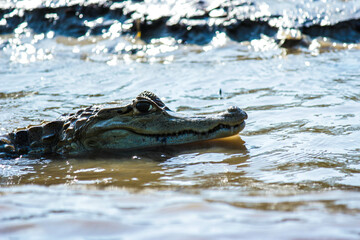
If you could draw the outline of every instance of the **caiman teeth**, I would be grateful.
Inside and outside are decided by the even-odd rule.
[[[232,132],[236,128],[240,127],[240,126],[243,122],[242,123],[233,125],[220,124],[213,128],[208,131],[204,132],[200,132],[193,130],[183,130],[178,132],[172,133],[154,134],[150,134],[148,133],[144,134],[135,132],[136,134],[148,136],[153,137],[172,137],[176,136],[177,137],[183,135],[190,134],[197,135],[201,135],[205,136],[213,133],[222,129],[228,129]]]

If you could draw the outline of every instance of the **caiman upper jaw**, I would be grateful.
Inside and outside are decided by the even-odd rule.
[[[209,116],[184,117],[170,111],[167,111],[163,108],[157,111],[149,111],[149,114],[139,114],[135,111],[125,115],[114,115],[108,119],[99,119],[87,127],[84,133],[82,142],[85,148],[98,149],[120,149],[139,148],[166,145],[174,145],[199,141],[225,137],[234,135],[241,131],[245,126],[244,120],[248,117],[244,111],[237,107],[230,107],[224,112],[220,114]]]
[[[136,134],[148,136],[161,135],[174,135],[188,132],[197,133],[202,133],[213,132],[220,128],[228,128],[240,126],[248,116],[244,111],[237,107],[230,107],[224,112],[216,115],[204,116],[191,116],[191,117],[168,111],[153,114],[132,116],[121,116],[98,121],[87,128],[86,131],[88,134],[95,135],[99,133],[116,129],[121,129],[130,131]]]

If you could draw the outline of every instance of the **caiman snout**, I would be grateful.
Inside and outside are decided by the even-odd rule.
[[[223,115],[229,116],[236,117],[234,116],[242,118],[244,120],[248,118],[248,117],[247,113],[238,107],[234,106],[232,106],[228,108],[226,113]]]

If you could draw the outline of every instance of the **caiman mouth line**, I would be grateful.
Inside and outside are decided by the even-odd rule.
[[[227,129],[234,130],[241,127],[246,122],[242,122],[234,125],[220,124],[213,128],[208,131],[203,132],[199,132],[191,129],[187,130],[183,130],[175,133],[152,134],[146,134],[137,132],[132,129],[126,128],[113,128],[108,130],[108,131],[115,130],[120,130],[122,129],[133,133],[139,135],[149,137],[159,138],[162,137],[175,137],[182,136],[187,134],[200,135],[204,136],[209,135],[220,130]]]

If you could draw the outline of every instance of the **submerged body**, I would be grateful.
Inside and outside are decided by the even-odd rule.
[[[109,108],[90,107],[69,115],[62,117],[62,119],[16,131],[7,135],[0,137],[0,157],[14,157],[25,154],[30,155],[58,154],[67,155],[73,155],[97,151],[118,151],[150,147],[181,144],[231,136],[240,132],[245,126],[246,113],[238,107],[232,107],[223,113],[212,116],[181,117],[174,115],[156,95],[147,91],[140,93],[130,104],[121,107]]]

